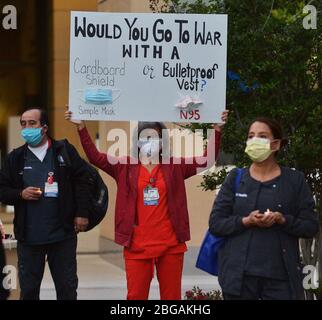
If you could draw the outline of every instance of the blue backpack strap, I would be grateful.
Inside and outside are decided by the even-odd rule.
[[[244,169],[242,168],[237,168],[237,173],[235,179],[234,187],[233,189],[233,193],[235,194],[240,183],[243,172]]]

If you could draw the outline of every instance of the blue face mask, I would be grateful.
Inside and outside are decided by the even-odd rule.
[[[25,142],[32,147],[34,147],[40,144],[41,141],[43,136],[42,133],[42,128],[26,128],[21,131],[21,135]]]
[[[88,104],[94,104],[98,105],[107,104],[111,104],[113,101],[113,93],[111,89],[89,89],[85,91],[85,102]]]

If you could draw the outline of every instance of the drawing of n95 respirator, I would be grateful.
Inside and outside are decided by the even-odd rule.
[[[101,105],[112,104],[119,98],[121,94],[121,90],[108,88],[92,88],[88,89],[82,90],[77,90],[84,93],[82,98],[80,99],[87,104]]]

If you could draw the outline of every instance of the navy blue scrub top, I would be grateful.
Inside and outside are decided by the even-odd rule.
[[[269,228],[261,228],[255,227],[248,230],[251,234],[244,272],[249,275],[281,280],[287,280],[288,277],[284,263],[281,245],[279,237],[279,225],[274,225]],[[260,182],[253,179],[255,181],[260,184],[256,200],[256,209],[263,213],[268,209],[271,211],[278,211],[276,204],[277,195],[280,176],[266,182]]]

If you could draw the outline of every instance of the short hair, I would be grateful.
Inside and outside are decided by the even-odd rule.
[[[38,107],[31,107],[27,108],[24,112],[26,112],[32,110],[38,110],[40,113],[40,122],[41,126],[45,126],[45,124],[48,128],[49,126],[49,118],[46,110]]]

